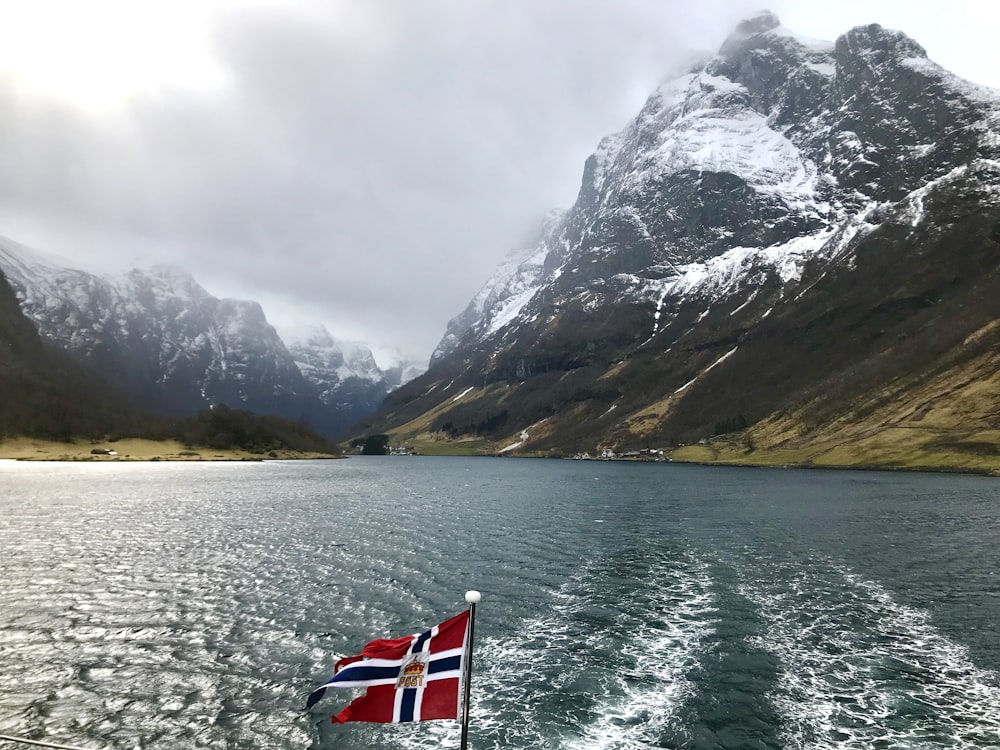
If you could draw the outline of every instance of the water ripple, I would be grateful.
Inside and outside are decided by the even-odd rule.
[[[998,555],[993,530],[1000,527],[1000,489],[982,480],[867,474],[844,483],[842,474],[749,471],[579,462],[411,458],[228,465],[1,465],[0,483],[0,732],[105,748],[398,748],[408,750],[458,744],[454,722],[398,727],[331,725],[329,718],[352,694],[331,694],[308,714],[301,711],[308,692],[328,676],[334,662],[375,637],[409,634],[458,612],[466,588],[483,590],[475,665],[472,743],[478,750],[533,748],[632,750],[652,748],[1000,748],[1000,729]]]

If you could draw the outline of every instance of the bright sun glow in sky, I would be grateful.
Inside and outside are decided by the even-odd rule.
[[[130,95],[155,92],[158,88],[173,86],[188,88],[214,87],[222,83],[222,72],[210,54],[209,20],[212,13],[223,11],[237,3],[213,0],[0,0],[0,75],[12,77],[19,88],[47,93],[87,110],[103,110],[120,104]]]

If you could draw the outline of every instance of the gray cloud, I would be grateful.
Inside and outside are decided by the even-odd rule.
[[[323,321],[336,334],[426,357],[443,332],[447,320],[466,304],[508,249],[528,234],[549,208],[572,202],[585,158],[603,134],[622,128],[660,77],[692,49],[714,49],[740,18],[757,9],[757,3],[727,0],[694,4],[671,0],[344,0],[243,8],[213,17],[212,50],[224,74],[224,85],[208,91],[169,90],[135,99],[113,115],[94,115],[18,90],[0,78],[0,233],[86,264],[171,262],[191,271],[212,293],[260,300],[273,320]]]

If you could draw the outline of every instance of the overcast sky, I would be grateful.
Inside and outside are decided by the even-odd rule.
[[[86,267],[141,267],[163,262],[181,266],[216,296],[258,300],[274,324],[324,323],[334,335],[425,358],[508,250],[533,234],[548,209],[573,203],[585,159],[603,135],[622,128],[677,59],[696,49],[715,50],[739,20],[763,7],[743,0],[169,0],[0,0],[0,234]],[[979,0],[936,2],[773,0],[765,5],[800,35],[831,40],[855,25],[874,22],[903,30],[927,48],[931,58],[966,78],[1000,88],[1000,4]]]

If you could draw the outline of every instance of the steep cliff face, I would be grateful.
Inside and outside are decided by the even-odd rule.
[[[287,347],[256,302],[214,298],[186,272],[167,267],[133,270],[120,276],[100,276],[62,265],[9,240],[0,241],[0,269],[7,271],[24,313],[34,322],[43,339],[54,343],[152,411],[168,415],[190,414],[218,403],[263,414],[301,420],[329,436],[341,436],[357,419],[373,411],[391,387],[365,347],[335,342],[323,328],[319,337],[297,339]]]
[[[739,26],[714,57],[662,83],[628,127],[603,141],[586,163],[576,204],[545,227],[540,240],[498,271],[463,316],[453,321],[428,373],[391,396],[371,426],[443,436],[477,435],[519,450],[576,449],[650,442],[687,442],[712,436],[719,425],[755,422],[805,403],[815,405],[800,417],[813,430],[851,408],[866,390],[932,363],[930,352],[921,366],[919,346],[905,357],[888,357],[872,348],[889,346],[882,338],[861,336],[871,328],[917,338],[924,308],[945,304],[966,283],[985,295],[993,277],[1000,135],[1000,93],[960,80],[929,60],[921,46],[901,33],[870,25],[853,29],[832,43],[803,39],[783,28],[774,14],[762,13]],[[993,313],[985,302],[958,322],[934,315],[923,322],[969,335]],[[823,409],[810,395],[818,383],[835,396]]]

